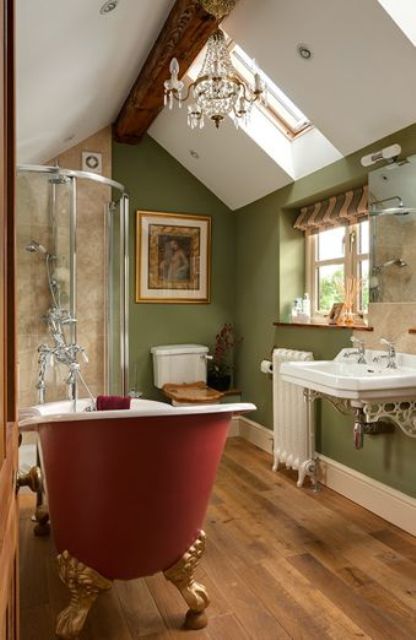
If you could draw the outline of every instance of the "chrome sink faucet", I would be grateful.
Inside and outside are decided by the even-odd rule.
[[[380,359],[387,359],[387,369],[398,369],[396,358],[396,351],[394,343],[382,337],[379,342],[387,346],[387,354],[377,357]]]
[[[354,356],[358,356],[357,363],[360,364],[367,364],[366,356],[365,351],[365,342],[353,336],[350,339],[350,340],[356,348],[345,352],[343,355],[344,358],[348,358]]]

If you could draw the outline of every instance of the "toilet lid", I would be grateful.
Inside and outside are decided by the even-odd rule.
[[[206,385],[206,382],[200,382],[185,384],[165,384],[162,388],[166,396],[178,403],[196,403],[205,404],[216,403],[224,396],[223,392],[211,388]]]

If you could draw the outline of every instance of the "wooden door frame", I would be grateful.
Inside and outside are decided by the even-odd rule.
[[[5,148],[6,166],[4,204],[6,215],[6,291],[7,295],[6,318],[7,347],[6,352],[6,362],[7,384],[6,405],[7,409],[6,418],[8,422],[16,422],[16,331],[15,324],[16,320],[15,305],[15,205],[16,163],[15,138],[16,134],[15,113],[15,0],[3,0],[6,12],[5,55],[6,62],[5,67]]]
[[[0,154],[0,294],[1,298],[0,339],[2,343],[0,351],[0,388],[1,392],[0,413],[0,612],[0,640],[19,640],[19,623],[17,523],[16,477],[18,440],[16,418],[16,336],[15,295],[15,101],[15,0],[0,0],[1,34],[2,38],[0,58],[1,70]]]

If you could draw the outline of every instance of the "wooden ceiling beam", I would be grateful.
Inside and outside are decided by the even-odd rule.
[[[132,144],[138,143],[163,108],[164,92],[163,82],[169,78],[169,65],[172,57],[176,57],[179,63],[181,75],[184,75],[209,38],[217,28],[220,21],[205,11],[201,6],[199,0],[176,0],[174,5],[125,102],[113,126],[113,134],[116,141]]]

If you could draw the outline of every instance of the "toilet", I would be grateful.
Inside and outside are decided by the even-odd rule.
[[[219,402],[224,394],[207,386],[207,375],[208,347],[196,344],[155,345],[151,350],[153,365],[154,385],[163,392],[173,405],[208,404]]]

